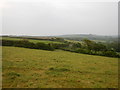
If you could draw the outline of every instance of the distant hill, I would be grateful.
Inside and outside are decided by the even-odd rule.
[[[69,35],[60,35],[55,37],[58,37],[63,38],[71,40],[75,40],[80,41],[84,39],[97,40],[111,41],[115,40],[116,41],[118,37],[117,35],[115,36],[116,35],[112,36],[106,36],[100,35],[86,34],[71,34]]]
[[[23,35],[25,36],[19,35],[21,36],[17,35],[3,35],[3,37],[9,37],[22,38],[35,39],[39,39],[37,40],[41,39],[50,40],[55,37],[62,38],[69,40],[73,40],[80,41],[84,39],[86,39],[98,41],[102,41],[109,42],[114,41],[118,41],[118,36],[117,35],[109,36],[100,35],[88,34],[69,34],[67,35],[63,35],[49,36],[31,36]]]

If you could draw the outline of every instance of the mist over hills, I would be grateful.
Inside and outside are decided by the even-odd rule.
[[[21,37],[34,38],[42,38],[40,37],[47,38],[51,38],[55,37],[62,38],[70,40],[73,40],[80,41],[84,39],[94,40],[98,40],[111,41],[117,41],[118,40],[118,36],[116,35],[112,35],[110,36],[106,35],[102,35],[88,34],[65,34],[67,35],[62,35],[48,36],[37,36],[23,35],[2,35],[4,38],[4,36],[15,37]]]
[[[116,40],[118,39],[118,36],[116,35],[110,35],[112,36],[105,35],[101,35],[87,34],[71,34],[67,35],[60,35],[55,37],[67,38],[66,39],[74,40],[78,40],[79,41],[83,39],[97,40],[103,40],[107,41]]]

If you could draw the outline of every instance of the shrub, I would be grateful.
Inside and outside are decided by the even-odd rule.
[[[36,50],[37,49],[49,50],[53,51],[54,49],[52,45],[50,44],[38,43],[36,43],[35,46]]]
[[[77,50],[74,52],[80,53],[89,54],[90,52],[91,51],[87,49],[83,49],[81,48]]]
[[[117,53],[112,51],[108,51],[104,52],[105,57],[106,56],[113,57],[117,57]]]
[[[81,48],[81,44],[79,43],[73,43],[73,48]]]
[[[2,40],[2,45],[5,46],[13,46],[14,42],[15,41],[9,40]]]

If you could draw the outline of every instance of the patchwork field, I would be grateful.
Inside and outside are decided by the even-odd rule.
[[[118,86],[118,59],[116,58],[111,58],[107,57],[97,56],[82,54],[75,53],[64,51],[59,50],[53,51],[38,50],[15,47],[2,47],[3,49],[2,70],[3,68],[3,87],[12,88],[10,87],[15,87],[19,88],[23,87],[28,88],[26,87],[33,88],[117,88]]]
[[[45,40],[36,40],[28,39],[30,42],[37,43],[39,42],[48,44],[49,43],[53,43],[62,44],[62,42],[53,41]],[[4,37],[0,38],[0,39],[7,40],[24,40],[21,38],[15,38],[7,37]]]

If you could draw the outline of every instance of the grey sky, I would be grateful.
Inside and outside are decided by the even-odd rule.
[[[117,35],[118,33],[118,5],[117,0],[113,2],[109,2],[106,0],[106,2],[100,2],[103,0],[97,0],[94,2],[95,0],[91,0],[91,2],[87,0],[81,1],[83,0],[7,0],[3,6],[3,8],[2,15],[3,15],[1,24],[2,22],[2,34],[22,35],[53,35],[72,34],[89,34],[108,35]]]

